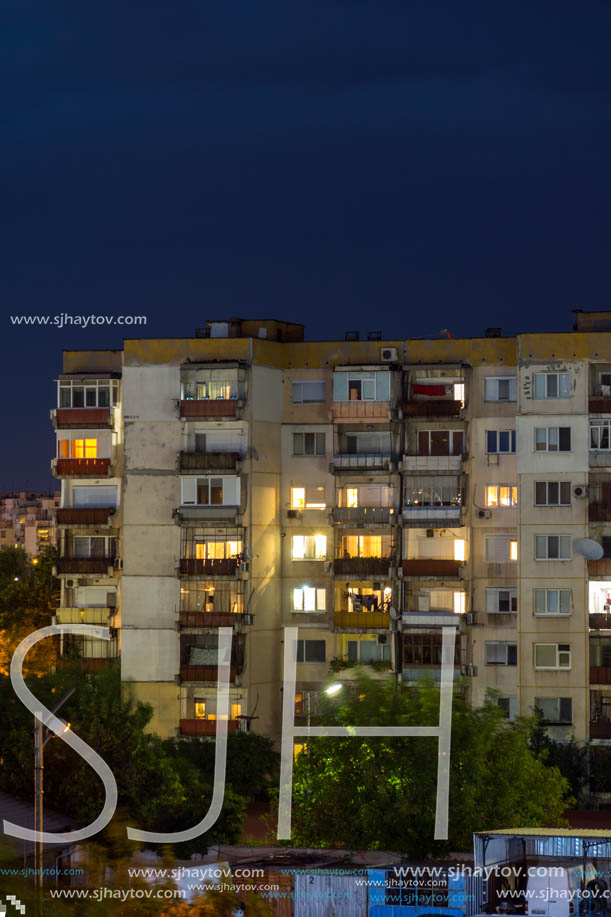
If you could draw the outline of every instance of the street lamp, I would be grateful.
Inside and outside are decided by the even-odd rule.
[[[315,692],[315,697],[320,697],[326,694],[327,696],[331,697],[336,695],[341,691],[344,686],[342,682],[336,682],[329,685],[321,691]],[[305,696],[306,706],[306,723],[308,734],[311,724],[311,693],[307,692]],[[310,763],[308,757],[307,764],[308,769],[307,788],[307,798],[308,804],[310,799]]]
[[[44,768],[43,757],[43,750],[48,741],[57,735],[46,727],[42,711],[38,711],[35,715],[34,744],[35,765],[34,784],[34,830],[43,833],[43,772]],[[35,841],[34,853],[35,885],[41,890],[43,883],[43,842],[38,837]],[[75,691],[77,687],[71,687],[50,712],[53,716]],[[70,724],[63,720],[64,727],[63,734],[70,729]],[[49,734],[44,735],[45,728]]]

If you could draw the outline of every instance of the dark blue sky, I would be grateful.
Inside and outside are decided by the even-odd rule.
[[[144,336],[187,336],[208,317],[269,315],[304,322],[309,337],[339,337],[345,328],[381,328],[387,337],[434,335],[447,326],[457,335],[478,334],[491,324],[514,330],[570,329],[572,308],[607,305],[611,216],[610,2],[523,3],[338,0],[228,2],[89,0],[85,3],[6,1],[2,14],[2,167],[5,441],[0,464],[0,489],[48,485],[48,461],[53,451],[47,418],[63,347],[121,346],[121,329],[43,330],[11,326],[10,314],[148,315]]]

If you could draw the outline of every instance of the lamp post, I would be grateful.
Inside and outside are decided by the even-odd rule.
[[[340,692],[344,685],[340,682],[334,682],[321,691],[315,693],[316,698],[325,694],[330,697],[334,696]],[[307,692],[305,696],[306,706],[306,722],[308,733],[311,725],[311,693]],[[308,804],[310,799],[310,762],[306,752],[308,772],[307,789],[307,798]]]
[[[44,747],[50,739],[56,737],[55,733],[49,730],[45,737],[44,732],[47,727],[43,720],[44,714],[39,710],[35,715],[34,742],[34,830],[43,833],[43,798],[44,794],[43,783],[44,760],[43,753]],[[43,881],[43,841],[37,837],[34,848],[34,865],[35,885],[42,891]],[[53,716],[77,689],[73,686],[50,712]],[[64,733],[70,728],[70,724],[62,720],[65,724]]]

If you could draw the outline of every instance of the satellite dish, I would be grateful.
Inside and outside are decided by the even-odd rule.
[[[401,617],[397,610],[394,606],[390,606],[389,609],[389,613],[391,620],[395,621],[396,620]]]
[[[576,546],[579,553],[588,560],[598,560],[602,558],[604,553],[602,545],[593,539],[589,538],[584,538],[576,541]]]

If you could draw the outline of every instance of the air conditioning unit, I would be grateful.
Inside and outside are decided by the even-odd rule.
[[[462,676],[471,677],[475,677],[477,674],[477,667],[472,665],[461,665],[460,670]]]
[[[469,625],[478,625],[477,616],[478,618],[477,612],[467,612],[466,615],[466,623]]]
[[[66,587],[70,588],[74,587],[75,583],[73,579],[67,579],[65,583]]]
[[[380,358],[382,362],[397,362],[398,356],[397,348],[391,347],[383,347],[380,351]]]
[[[295,519],[299,518],[299,511],[295,509],[289,509],[287,512],[287,517],[290,519]]]
[[[385,634],[380,634],[377,639],[377,643],[380,644],[386,644],[387,642],[387,635]]]
[[[587,498],[587,485],[575,485],[572,492],[574,497],[579,498]]]
[[[489,510],[484,509],[480,509],[478,510],[477,511],[477,517],[481,519],[487,519],[491,518],[491,511]]]

